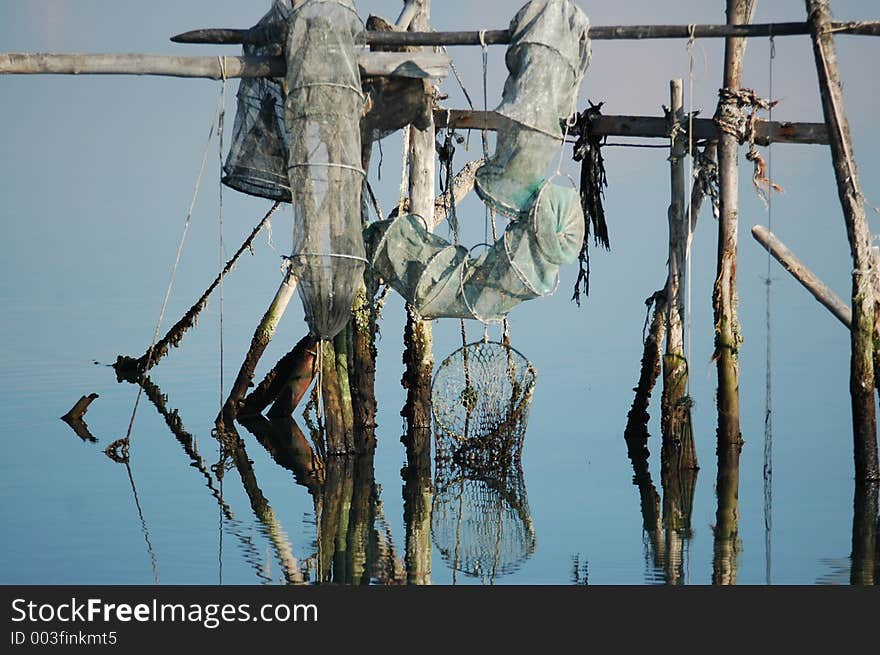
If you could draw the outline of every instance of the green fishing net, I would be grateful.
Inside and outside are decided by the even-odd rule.
[[[363,26],[351,0],[301,0],[290,13],[287,47],[287,72],[285,80],[285,121],[290,140],[287,168],[293,213],[293,244],[289,261],[304,307],[306,320],[313,335],[326,339],[334,338],[347,322],[350,315],[355,291],[363,277],[365,258],[361,220],[361,197],[364,175],[361,165],[360,119],[363,113],[363,98],[355,48],[363,43]]]
[[[550,294],[557,288],[560,265],[575,261],[584,239],[584,219],[577,191],[572,187],[555,184],[546,171],[558,160],[564,140],[560,122],[574,113],[578,89],[589,61],[588,19],[571,0],[534,0],[521,9],[511,23],[512,40],[506,58],[510,74],[505,85],[503,99],[497,110],[502,119],[494,155],[477,171],[475,188],[485,203],[513,219],[500,238],[478,257],[472,257],[468,249],[431,234],[420,217],[408,215],[370,225],[365,235],[374,271],[413,305],[424,318],[474,318],[485,322],[502,319],[521,302]]]

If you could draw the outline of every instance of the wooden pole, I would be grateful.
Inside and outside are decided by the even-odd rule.
[[[590,26],[589,36],[591,40],[689,39],[692,33],[695,38],[756,37],[799,35],[809,34],[809,24],[802,22],[784,22],[744,25],[626,25]],[[418,32],[390,34],[382,32],[366,31],[365,36],[367,45],[400,46],[481,45],[479,31]],[[281,39],[280,31],[285,27],[269,28],[264,27],[257,29],[206,28],[188,31],[171,37],[172,42],[194,44],[239,44],[243,43],[264,44]],[[834,31],[851,34],[876,36],[880,34],[880,21],[833,22]],[[508,29],[486,30],[484,40],[487,45],[505,45],[510,43],[511,36]],[[417,3],[406,6],[398,22],[402,21]]]
[[[715,322],[715,355],[718,371],[718,449],[741,448],[742,442],[739,423],[738,354],[741,338],[739,323],[736,311],[737,301],[738,185],[738,137],[722,131],[718,146],[719,168],[719,198],[720,208],[717,275],[713,295],[713,303]],[[727,38],[725,51],[724,88],[734,91],[739,90],[741,82],[745,39]],[[727,21],[733,25],[749,22],[755,4],[742,0],[727,0]]]
[[[283,57],[263,56],[180,56],[108,53],[0,53],[0,74],[143,75],[189,78],[204,78],[217,80],[237,78],[257,78],[262,77],[283,78],[286,73],[286,63]],[[438,53],[407,53],[378,52],[358,54],[358,66],[363,77],[389,76],[421,79],[446,77],[450,60],[447,55]]]
[[[661,405],[662,417],[661,422],[664,447],[664,460],[668,465],[671,457],[678,461],[687,453],[687,462],[680,462],[683,467],[694,468],[696,464],[693,448],[682,449],[681,435],[684,424],[689,422],[690,412],[688,397],[688,367],[684,346],[685,300],[682,285],[687,253],[688,231],[685,196],[685,158],[687,154],[687,137],[678,132],[684,118],[682,80],[676,79],[670,82],[669,129],[673,136],[670,155],[671,199],[667,214],[669,231],[668,274],[665,288],[666,304],[666,348],[663,360],[663,391]]]
[[[178,347],[186,333],[194,326],[199,315],[206,305],[210,296],[232,269],[243,253],[251,248],[254,240],[263,227],[268,223],[279,208],[282,203],[276,202],[254,228],[232,257],[201,296],[191,307],[168,331],[153,347],[148,349],[141,357],[135,358],[119,355],[113,366],[119,377],[129,379],[147,371],[154,366],[168,353],[170,349]]]
[[[591,134],[606,137],[659,138],[665,139],[669,137],[669,123],[667,118],[659,116],[600,115],[590,123]],[[825,123],[788,122],[768,121],[757,119],[755,126],[755,141],[759,146],[773,143],[829,144]],[[438,129],[450,126],[457,129],[498,130],[502,118],[494,111],[451,109],[440,108],[434,112],[435,124]],[[721,133],[713,119],[693,118],[693,140],[717,140]],[[569,137],[579,136],[579,127],[569,127]]]
[[[433,369],[432,334],[430,322],[420,320],[411,306],[407,307],[407,324],[404,337],[405,350],[403,360],[406,367],[403,380],[407,391],[407,399],[402,414],[411,427],[430,428],[432,421],[430,392]],[[435,172],[435,129],[433,119],[433,107],[434,87],[426,81],[424,87],[424,106],[429,119],[427,128],[422,130],[410,125],[409,154],[409,196],[411,213],[422,216],[428,226],[434,226]],[[420,0],[421,10],[410,25],[410,29],[429,29],[430,0]],[[411,433],[420,437],[415,442],[406,443],[408,451],[413,450],[430,452],[430,437],[422,438],[426,431]]]
[[[823,305],[849,329],[852,325],[852,312],[849,306],[817,277],[791,250],[764,226],[757,225],[752,228],[751,232],[756,241],[766,249],[786,270]]]
[[[257,364],[266,348],[273,337],[279,323],[294,293],[297,283],[289,269],[271,303],[254,333],[250,347],[231,389],[228,397],[217,419],[218,423],[222,421],[230,422],[237,416],[240,404],[252,381]]]
[[[873,341],[875,302],[872,276],[871,235],[865,212],[850,132],[845,113],[843,94],[839,75],[828,0],[806,0],[824,116],[830,137],[833,166],[853,261],[852,286],[852,310],[850,384],[854,442],[855,473],[857,481],[864,482],[880,479],[878,464],[876,414],[874,397],[875,377],[873,362]]]

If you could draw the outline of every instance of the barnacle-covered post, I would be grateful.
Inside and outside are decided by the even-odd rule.
[[[404,335],[405,351],[403,355],[405,370],[402,381],[407,391],[406,403],[401,413],[414,430],[408,430],[404,438],[407,451],[416,457],[430,458],[431,394],[431,381],[433,370],[433,336],[430,322],[423,321],[411,305],[407,305],[407,322]],[[433,117],[434,87],[430,80],[424,80],[424,100],[423,105],[425,128],[420,129],[414,125],[409,126],[409,193],[411,213],[422,217],[428,229],[433,229],[434,221],[435,175],[435,127]],[[419,9],[408,26],[410,31],[430,31],[430,0],[418,0],[408,5],[418,5]]]

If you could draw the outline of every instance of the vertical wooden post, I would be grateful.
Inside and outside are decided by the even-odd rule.
[[[678,130],[684,118],[682,83],[681,78],[670,81],[670,107],[669,111],[670,131],[673,136],[670,157],[671,181],[671,199],[668,211],[669,238],[668,273],[665,290],[667,311],[666,316],[666,348],[663,360],[663,390],[661,406],[662,416],[661,422],[664,448],[664,460],[672,459],[674,467],[692,469],[697,467],[695,451],[692,440],[685,444],[683,435],[690,436],[690,404],[688,394],[688,365],[684,348],[685,305],[682,280],[688,250],[688,221],[686,213],[685,170],[685,158],[687,154],[687,137]]]
[[[871,235],[865,214],[863,197],[861,192],[839,75],[828,0],[805,0],[811,32],[825,121],[827,126],[835,175],[853,261],[850,384],[854,441],[855,474],[858,482],[865,482],[879,479],[874,391],[873,340],[875,303],[872,275]]]
[[[418,320],[412,310],[408,310],[408,322],[405,332],[404,385],[407,389],[407,401],[402,413],[412,427],[431,428],[431,408],[430,393],[433,368],[432,333],[430,322]],[[424,218],[426,225],[434,226],[435,169],[435,133],[433,115],[434,88],[427,79],[424,83],[425,100],[424,107],[429,125],[422,131],[410,125],[410,167],[409,190],[411,212]],[[430,31],[430,0],[419,0],[420,10],[408,27],[412,31]],[[426,449],[430,453],[430,430],[408,431],[419,443],[406,443],[408,449]]]
[[[719,199],[720,209],[717,274],[713,296],[715,327],[715,354],[718,370],[718,448],[741,448],[742,443],[739,418],[738,351],[741,341],[737,310],[738,181],[738,137],[722,130],[718,146],[719,172]],[[741,84],[743,59],[746,43],[745,38],[727,37],[725,48],[725,64],[723,84],[726,89],[737,91]],[[727,25],[749,23],[755,3],[744,0],[727,0]]]

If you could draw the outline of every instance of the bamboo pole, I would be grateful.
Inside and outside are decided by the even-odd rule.
[[[757,37],[800,35],[809,34],[809,24],[804,22],[783,22],[743,25],[623,25],[591,26],[589,32],[590,40],[689,39],[693,33],[694,38]],[[193,44],[239,44],[243,43],[264,44],[281,39],[282,25],[272,28],[251,29],[205,28],[188,31],[171,37],[171,42]],[[400,46],[481,45],[480,32],[474,31],[415,32],[391,35],[382,32],[366,31],[365,38],[367,45]],[[848,34],[876,36],[880,34],[880,21],[851,21],[832,23],[835,31]],[[486,30],[484,40],[487,45],[505,45],[510,43],[510,31],[506,29]]]
[[[717,275],[713,295],[713,304],[715,323],[715,355],[718,371],[718,450],[741,447],[742,441],[739,422],[738,357],[741,335],[736,309],[737,302],[738,188],[738,142],[736,136],[723,131],[718,146],[719,170],[719,198],[720,208]],[[728,38],[725,47],[724,88],[735,91],[740,88],[744,53],[746,44],[744,39]],[[727,0],[727,24],[749,23],[755,4],[742,0]]]
[[[669,138],[669,123],[667,118],[657,116],[612,115],[599,115],[590,124],[591,133],[603,137],[658,138]],[[759,146],[775,143],[820,144],[825,145],[829,143],[827,129],[824,123],[788,122],[758,120],[755,125],[755,141]],[[435,124],[438,129],[450,126],[457,129],[498,130],[502,118],[494,111],[447,109],[441,108],[434,111]],[[721,133],[713,119],[693,118],[693,140],[717,140]],[[569,137],[579,136],[579,127],[569,127]]]
[[[217,80],[239,78],[283,78],[286,73],[286,62],[282,57],[264,56],[177,56],[119,53],[0,53],[0,74],[143,75],[188,78],[204,78]],[[388,76],[422,79],[429,78],[441,78],[446,76],[450,60],[447,55],[438,53],[405,53],[377,52],[359,54],[357,60],[361,75],[365,77]]]
[[[864,482],[880,479],[878,464],[876,415],[874,396],[875,379],[873,344],[875,301],[872,276],[871,233],[867,222],[848,122],[845,113],[843,93],[839,75],[828,0],[806,0],[824,116],[830,137],[833,166],[853,261],[852,286],[852,310],[850,386],[854,441],[855,472],[857,481]]]

